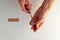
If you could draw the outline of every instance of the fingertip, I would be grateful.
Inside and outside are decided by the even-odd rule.
[[[34,32],[36,32],[36,29],[35,31],[33,27],[30,29]]]
[[[33,21],[32,19],[29,23],[31,26],[33,22]]]
[[[28,8],[30,10],[32,10],[32,4],[30,4]]]

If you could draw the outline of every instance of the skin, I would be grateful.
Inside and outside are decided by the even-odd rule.
[[[32,25],[31,29],[35,32],[37,32],[37,30],[41,27],[45,20],[49,10],[50,10],[51,7],[54,2],[54,0],[44,0],[42,4],[35,13],[33,17],[30,22],[31,27]],[[27,8],[30,10],[32,8],[29,9],[29,7],[32,7],[31,4],[31,2],[28,2],[30,0],[25,0],[30,4],[29,6],[28,4]],[[22,7],[21,5],[23,4],[19,2],[19,3],[24,12],[27,12],[26,9],[24,9],[23,10],[24,6]],[[36,28],[34,29],[33,25],[35,21],[36,23]],[[22,2],[22,1],[21,0],[21,2]]]
[[[32,9],[32,5],[31,3],[30,0],[18,0],[18,3],[20,6],[22,10],[23,11],[27,13],[28,13],[28,10],[31,10]],[[27,5],[26,7],[25,5]],[[28,8],[26,9],[26,8]],[[27,9],[29,9],[27,10]]]
[[[44,1],[41,6],[42,7],[39,7],[37,11],[35,13],[31,21],[30,20],[30,25],[33,27],[31,28],[34,32],[38,32],[36,31],[41,27],[44,22],[49,11],[51,7],[54,2],[54,0],[44,0]],[[37,26],[36,25],[36,30],[34,30],[33,26],[34,22],[38,23],[36,24]]]

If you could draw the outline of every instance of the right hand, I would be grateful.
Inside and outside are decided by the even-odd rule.
[[[18,0],[18,2],[19,4],[22,9],[22,11],[26,12],[27,13],[29,12],[27,11],[33,9],[32,8],[32,5],[30,1],[31,0]],[[26,5],[28,6],[25,6]],[[27,9],[28,9],[28,10],[27,10]]]
[[[45,20],[45,15],[43,15],[47,13],[43,12],[42,8],[40,6],[37,11],[35,13],[33,17],[30,22],[31,28],[34,32],[37,32],[39,29],[43,24]],[[37,23],[34,25],[32,24]]]

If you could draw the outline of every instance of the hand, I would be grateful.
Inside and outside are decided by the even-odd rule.
[[[28,10],[31,10],[32,9],[32,5],[31,3],[30,0],[18,0],[18,2],[20,6],[24,12],[28,13]],[[27,9],[29,9],[27,10]]]
[[[44,16],[45,12],[43,12],[42,8],[39,8],[35,13],[31,21],[30,22],[31,27],[32,25],[31,29],[35,32],[41,27],[45,20],[45,14]],[[34,27],[33,24],[36,23],[36,25]]]
[[[41,6],[40,8],[39,6],[39,8],[35,13],[31,21],[30,22],[31,27],[32,25],[31,29],[35,32],[41,27],[44,22],[46,18],[47,14],[49,11],[51,7],[54,2],[54,0],[44,0],[44,1]],[[35,24],[35,25],[34,26],[34,24]]]

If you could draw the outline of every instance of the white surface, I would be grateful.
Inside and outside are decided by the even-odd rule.
[[[49,12],[48,16],[44,24],[37,33],[35,33],[31,31],[30,26],[28,23],[30,21],[30,16],[28,14],[26,14],[25,13],[21,11],[21,9],[18,6],[16,0],[0,0],[0,40],[60,40],[60,1],[59,0],[56,0],[55,4],[53,5],[53,7],[51,8],[51,11]],[[20,18],[20,22],[15,22],[15,23],[12,22],[12,23],[8,22],[8,18],[19,17]],[[32,13],[35,11],[35,9],[37,6],[34,6],[35,8],[34,8]],[[33,5],[35,5],[34,1],[32,1]],[[37,2],[37,1],[36,1]],[[38,4],[38,3],[37,4]]]

